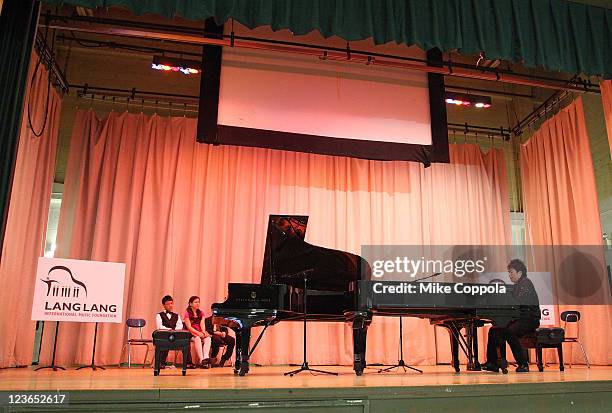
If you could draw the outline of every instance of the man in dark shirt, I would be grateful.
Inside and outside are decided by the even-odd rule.
[[[235,344],[235,339],[228,334],[228,329],[223,326],[217,331],[215,331],[212,321],[212,316],[208,316],[204,321],[206,331],[211,335],[212,340],[210,358],[212,359],[216,359],[221,346],[226,346],[225,352],[222,356],[218,365],[213,365],[213,367],[223,367],[224,365],[232,356]]]
[[[510,261],[507,267],[510,280],[514,283],[514,288],[512,292],[514,298],[519,304],[519,310],[520,318],[511,322],[505,327],[493,327],[489,330],[487,348],[487,363],[481,367],[488,371],[499,371],[499,363],[497,349],[502,341],[509,344],[516,362],[518,363],[517,372],[529,372],[527,352],[522,347],[520,343],[519,338],[536,330],[539,326],[541,317],[540,312],[538,295],[531,281],[527,277],[527,270],[525,265],[521,260],[515,259]]]

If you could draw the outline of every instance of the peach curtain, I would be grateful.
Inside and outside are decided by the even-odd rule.
[[[38,56],[34,53],[31,60],[19,141],[5,236],[0,264],[0,303],[2,303],[3,315],[0,320],[0,367],[31,364],[34,339],[35,323],[30,320],[37,260],[44,252],[46,230],[55,166],[55,160],[61,103],[58,93],[51,86],[48,106],[46,126],[41,136],[37,138],[30,129],[27,112],[29,106],[35,132],[39,134],[44,122],[47,94],[48,75],[43,65],[39,66],[36,77],[32,79]]]
[[[543,124],[541,128],[520,149],[520,164],[522,177],[525,219],[528,241],[529,245],[602,245],[602,233],[593,166],[583,108],[582,99],[579,98]],[[561,306],[558,310],[577,309],[583,314],[581,329],[581,340],[585,343],[591,363],[607,365],[612,364],[612,354],[609,350],[612,339],[612,321],[608,283],[604,278],[601,293],[601,303],[606,305],[592,305],[576,307]],[[578,351],[574,351],[574,362],[580,363],[585,362]]]
[[[601,94],[605,117],[608,137],[610,151],[610,155],[612,158],[612,80],[605,80],[600,83]]]
[[[260,282],[268,214],[304,214],[310,216],[307,238],[310,243],[360,254],[361,244],[506,244],[510,239],[508,196],[503,151],[493,150],[484,155],[475,145],[451,145],[452,164],[423,168],[420,164],[404,162],[383,162],[254,148],[196,144],[195,137],[196,120],[111,112],[107,119],[98,119],[94,112],[77,111],[75,122],[61,214],[56,256],[126,262],[125,316],[147,318],[146,335],[151,333],[162,295],[172,294],[180,311],[190,295],[199,295],[208,314],[212,303],[224,300],[228,282]],[[352,339],[350,327],[340,323],[310,323],[309,328],[310,363],[318,364],[352,364]],[[418,364],[432,364],[449,359],[447,332],[435,332],[426,320],[407,319],[405,325],[407,362]],[[281,323],[269,329],[254,355],[254,361],[265,364],[301,362],[301,326],[297,323]],[[64,323],[59,336],[58,361],[62,363],[89,362],[93,333],[93,325]],[[392,362],[397,360],[397,319],[376,319],[369,333],[369,361]],[[125,326],[101,324],[97,363],[118,363]],[[45,342],[43,359],[50,357],[51,343]]]

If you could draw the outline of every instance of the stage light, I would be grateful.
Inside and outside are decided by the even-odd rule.
[[[445,97],[445,102],[448,104],[453,104],[459,106],[466,106],[468,107],[473,106],[480,109],[483,108],[491,108],[491,99],[489,96],[485,96],[468,94],[455,93],[451,92],[446,92]]]
[[[152,69],[164,71],[180,72],[186,75],[189,75],[201,73],[201,66],[200,62],[195,61],[191,61],[183,59],[163,56],[154,56],[151,66]]]

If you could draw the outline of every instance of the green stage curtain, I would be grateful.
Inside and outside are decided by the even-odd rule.
[[[461,53],[472,54],[484,51],[489,59],[502,59],[514,62],[521,62],[530,67],[542,66],[550,70],[612,77],[612,10],[563,0],[45,0],[53,4],[74,4],[91,8],[111,6],[123,6],[138,14],[152,13],[169,17],[177,15],[200,21],[212,16],[220,23],[232,18],[249,27],[270,26],[275,30],[289,29],[298,36],[317,29],[325,36],[335,35],[350,41],[371,38],[378,44],[393,42],[411,45],[415,44],[426,50],[436,47],[444,51],[456,49]]]
[[[0,75],[0,217],[0,246],[4,237],[6,221],[19,136],[26,83],[30,58],[38,16],[39,4],[33,0],[5,0],[3,4],[0,16],[0,60],[3,65]]]

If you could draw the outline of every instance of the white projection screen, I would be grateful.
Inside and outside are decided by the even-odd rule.
[[[423,161],[425,151],[433,146],[429,80],[426,72],[343,61],[329,60],[314,56],[253,49],[224,47],[222,55],[219,88],[218,120],[219,131],[216,143],[255,146],[376,159],[402,159]],[[416,47],[392,45],[374,46],[371,41],[350,42],[351,49],[422,59],[426,59],[426,53]],[[247,32],[251,36],[258,30],[268,30],[257,37],[346,48],[346,42],[340,39],[323,39],[318,33],[297,37],[263,28]],[[405,157],[404,150],[413,155]],[[240,28],[235,35],[241,35]]]
[[[405,70],[322,60],[307,56],[242,49],[224,49],[222,61],[218,123],[224,125],[338,138],[426,145],[432,145],[427,73],[422,72],[410,72]]]

